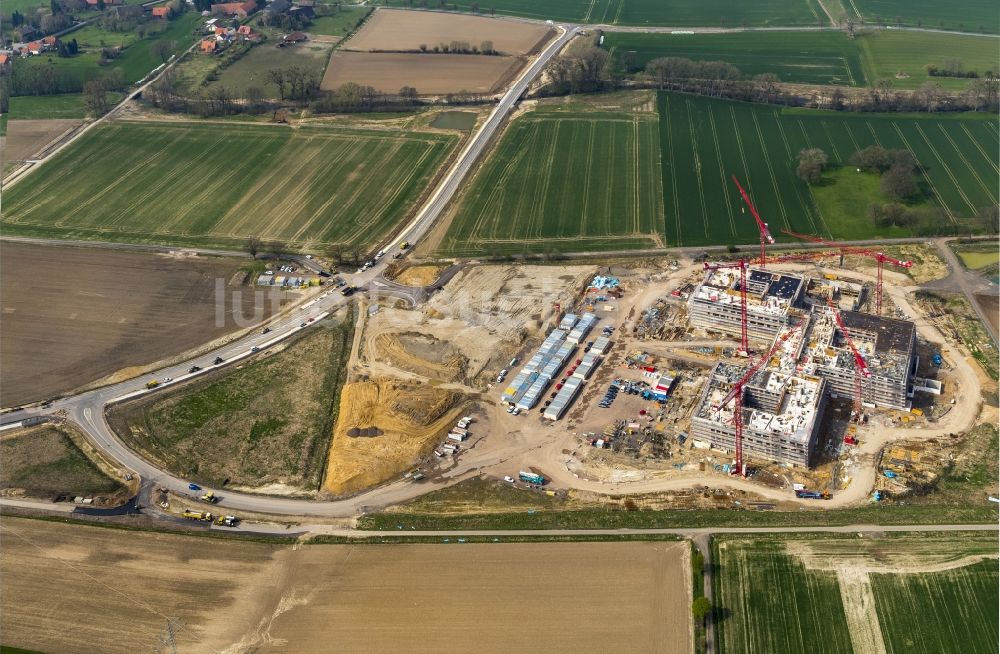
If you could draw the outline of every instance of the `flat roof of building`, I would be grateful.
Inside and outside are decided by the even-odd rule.
[[[907,352],[913,342],[915,335],[915,324],[911,321],[852,311],[842,311],[841,317],[846,327],[853,332],[854,330],[865,331],[876,335],[875,350],[876,354],[885,354]]]

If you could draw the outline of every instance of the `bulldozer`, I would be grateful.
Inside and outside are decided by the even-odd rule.
[[[218,503],[219,498],[215,496],[213,491],[209,491],[202,495],[200,499],[205,502],[212,504]]]

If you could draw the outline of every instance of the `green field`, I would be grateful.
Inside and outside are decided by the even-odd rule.
[[[680,34],[605,33],[604,46],[612,52],[619,66],[624,52],[632,51],[636,52],[636,67],[644,67],[650,60],[661,57],[674,57],[710,61],[725,61],[738,67],[747,76],[768,72],[776,74],[784,82],[864,86],[867,81],[856,44],[840,32],[784,32],[779,35],[765,32],[734,32],[719,34]]]
[[[911,32],[868,32],[856,37],[855,42],[860,50],[863,68],[871,82],[880,79],[890,79],[895,87],[904,89],[915,88],[928,81],[932,81],[949,90],[958,90],[966,88],[972,80],[927,75],[925,65],[930,64],[942,67],[946,59],[955,58],[962,62],[963,70],[977,71],[981,77],[988,71],[1000,72],[1000,40],[992,37]],[[907,78],[896,78],[899,73],[908,74]]]
[[[87,456],[73,440],[85,443],[80,435],[66,427],[45,425],[20,432],[15,436],[0,441],[0,457],[4,461],[0,473],[0,489],[19,489],[34,497],[48,497],[62,493],[85,496],[114,494],[124,488],[120,483],[104,474]]]
[[[990,33],[1000,32],[1000,8],[994,0],[962,0],[958,3],[945,3],[938,0],[844,0],[845,4],[849,3],[867,22],[875,22],[879,16],[888,24],[895,25],[898,19],[903,25],[930,27],[951,30],[972,31]]]
[[[643,249],[665,243],[668,247],[754,243],[758,238],[756,227],[730,177],[736,174],[779,240],[786,240],[781,229],[847,239],[911,236],[911,229],[875,226],[866,214],[870,203],[884,201],[877,176],[857,173],[846,165],[853,153],[871,144],[911,150],[922,166],[922,197],[910,203],[915,207],[944,207],[946,224],[961,225],[981,208],[997,202],[998,126],[988,115],[862,114],[790,109],[660,92],[658,137],[654,117],[640,108],[623,111],[600,110],[601,102],[614,103],[608,95],[568,103],[546,104],[515,120],[470,184],[439,250],[453,254],[496,255],[527,252]],[[797,152],[815,146],[828,153],[831,168],[812,189],[795,176]]]
[[[260,487],[274,482],[305,490],[316,490],[320,484],[339,403],[353,331],[351,319],[337,324],[330,320],[277,353],[264,355],[238,369],[212,375],[179,392],[155,395],[132,403],[116,406],[109,415],[113,428],[135,448],[173,472],[216,487],[227,482],[244,487]]]
[[[1000,629],[1000,607],[997,590],[1000,580],[995,559],[951,570],[914,575],[871,574],[875,605],[888,654],[994,654],[998,653],[997,634]]]
[[[921,533],[857,537],[853,534],[834,535],[762,536],[723,537],[715,539],[713,555],[718,572],[712,579],[718,613],[717,634],[720,653],[738,652],[850,652],[866,641],[865,634],[882,638],[888,653],[996,652],[998,622],[996,534],[987,532],[962,533]],[[865,631],[867,600],[875,605],[878,629]]]
[[[751,2],[736,0],[674,0],[667,2],[660,0],[547,0],[543,3],[531,0],[494,0],[474,3],[474,0],[455,0],[454,4],[462,11],[472,11],[472,4],[478,4],[480,13],[487,15],[492,13],[513,15],[539,19],[599,24],[689,26],[729,26],[810,25],[829,23],[817,0],[755,0]],[[407,7],[414,6],[407,0],[389,0],[392,6]]]
[[[924,170],[923,180],[929,199],[944,208],[949,222],[959,223],[978,209],[997,202],[998,138],[996,122],[986,115],[868,115],[779,108],[665,93],[659,97],[667,242],[672,245],[751,243],[759,238],[753,220],[743,211],[742,201],[729,176],[736,174],[778,239],[780,229],[829,235],[835,238],[868,238],[881,232],[856,213],[844,213],[835,205],[814,203],[810,188],[795,176],[795,158],[800,149],[818,147],[827,152],[831,164],[845,164],[854,152],[871,144],[911,150]]]
[[[293,247],[314,248],[333,243],[361,245],[376,241],[403,219],[458,139],[448,134],[305,127],[293,130],[282,126],[172,122],[116,122],[93,130],[20,183],[5,189],[3,228],[9,234],[239,248],[249,234],[286,242]]]
[[[719,569],[713,579],[715,586],[714,601],[721,614],[716,627],[718,650],[725,654],[740,652],[800,652],[840,654],[853,651],[836,575],[830,571],[806,569],[803,563],[786,552],[783,541],[778,539],[748,539],[726,538],[714,542],[713,561]]]
[[[295,66],[315,74],[318,79],[322,77],[333,48],[332,44],[310,41],[295,46],[278,49],[266,42],[256,46],[233,63],[219,72],[218,80],[210,83],[209,87],[222,86],[240,96],[248,87],[255,86],[264,90],[265,97],[279,99],[278,87],[268,79],[267,74],[270,70]],[[193,61],[198,62],[211,57],[198,53],[192,53]]]
[[[308,31],[313,34],[318,34],[343,37],[351,33],[372,10],[370,7],[338,7],[335,13],[323,16],[317,16],[308,27]]]
[[[87,113],[85,107],[82,93],[41,96],[17,96],[9,99],[9,113],[4,116],[8,119],[17,120],[63,119],[85,118]],[[108,102],[111,107],[122,100],[123,94],[115,92],[108,92]]]
[[[537,113],[518,119],[513,123],[463,197],[442,249],[452,252],[495,255],[520,252],[634,249],[654,247],[660,243],[660,219],[663,199],[658,181],[657,121],[652,114],[584,113]]]
[[[174,53],[178,53],[188,49],[197,37],[192,32],[202,18],[192,10],[168,22],[163,31],[149,34],[140,40],[136,32],[115,33],[107,31],[95,25],[89,25],[64,36],[63,40],[77,39],[81,54],[67,58],[61,58],[51,54],[32,57],[15,63],[16,66],[40,66],[51,65],[71,72],[83,80],[100,77],[105,69],[99,63],[101,55],[102,43],[108,47],[123,46],[123,53],[107,67],[122,69],[128,82],[136,82],[144,77],[163,62],[150,52],[151,45],[159,41],[175,43]],[[158,27],[156,22],[146,24],[148,28]]]

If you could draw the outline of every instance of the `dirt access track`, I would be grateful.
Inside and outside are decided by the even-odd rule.
[[[273,545],[70,525],[6,517],[0,530],[3,546],[0,567],[5,586],[0,605],[0,624],[6,645],[51,652],[117,652],[158,651],[171,619],[178,652],[329,652],[331,642],[342,652],[448,651],[649,652],[691,652],[689,543],[668,541],[633,542],[388,545]],[[582,619],[599,608],[601,619]],[[579,574],[581,561],[587,561],[587,575]]]
[[[484,94],[499,91],[520,69],[524,61],[520,58],[484,55],[383,53],[334,51],[321,84],[323,90],[334,90],[341,85],[350,82],[372,87],[383,93],[396,93],[404,86],[415,87],[420,95],[441,95],[463,91]]]
[[[248,287],[240,287],[243,259],[157,254],[100,248],[33,244],[2,241],[0,245],[0,296],[3,325],[0,335],[1,383],[0,406],[9,407],[48,398],[110,375],[122,378],[140,372],[136,369],[201,345],[238,329],[232,315],[232,291],[242,290],[241,307],[248,318],[253,315],[254,298]],[[216,325],[216,280],[226,289],[224,325]],[[273,303],[264,301],[262,315],[271,315]]]
[[[485,41],[491,41],[495,50],[503,55],[525,55],[538,50],[555,32],[543,25],[517,21],[478,16],[449,14],[438,12],[377,9],[374,14],[356,34],[343,44],[342,49],[360,51],[416,51],[423,45],[429,49],[456,41],[461,41],[477,48]]]

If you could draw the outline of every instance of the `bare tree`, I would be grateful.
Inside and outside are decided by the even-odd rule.
[[[261,240],[259,236],[252,235],[247,238],[243,249],[255,260],[258,253],[259,253],[261,246]]]

